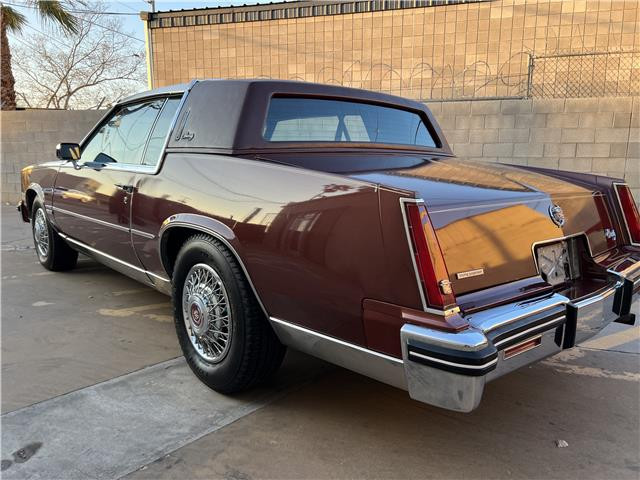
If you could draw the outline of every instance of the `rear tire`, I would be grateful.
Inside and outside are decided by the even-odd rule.
[[[52,227],[48,220],[45,210],[41,203],[36,201],[33,205],[33,211],[31,217],[32,232],[36,253],[41,264],[47,269],[53,271],[63,271],[73,269],[77,262],[78,256],[78,252],[72,249]]]
[[[287,350],[279,341],[251,290],[249,284],[235,258],[221,242],[205,234],[195,234],[184,243],[178,254],[173,275],[173,305],[176,331],[184,356],[195,375],[209,387],[221,393],[232,393],[247,389],[270,378],[278,369]]]

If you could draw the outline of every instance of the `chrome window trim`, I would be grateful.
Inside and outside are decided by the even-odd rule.
[[[266,317],[269,317],[268,312],[254,284],[244,263],[236,250],[227,239],[215,231],[203,226],[181,221],[172,220],[173,215],[163,221],[162,224],[163,225],[158,234],[158,254],[161,255],[162,240],[164,233],[171,228],[176,227],[184,227],[189,228],[206,233],[214,237],[223,243],[233,255],[238,262],[255,296],[257,301]]]
[[[199,80],[192,80],[185,90],[174,92],[164,92],[140,98],[135,98],[130,101],[125,101],[117,103],[108,110],[80,142],[80,146],[81,152],[84,147],[86,142],[91,138],[98,129],[113,113],[117,108],[130,103],[139,103],[154,99],[156,96],[164,99],[164,103],[149,132],[141,160],[143,159],[147,148],[151,132],[164,108],[169,97],[179,93],[183,93],[167,133],[156,165],[136,164],[106,164],[103,168],[108,169],[143,174],[155,175],[160,171],[171,135],[179,117],[181,111],[191,90]],[[76,168],[65,163],[60,166],[64,168]]]
[[[181,99],[166,135],[164,143],[161,149],[157,164],[155,166],[154,175],[158,173],[160,170],[164,161],[165,156],[167,147],[174,129],[176,125],[185,103],[188,96],[193,87],[198,83],[198,80],[194,79],[187,86],[182,95]]]
[[[113,163],[107,163],[102,166],[97,170],[108,170],[144,174],[154,174],[155,170],[152,166],[148,165],[136,164],[131,164],[119,163],[115,162]],[[75,169],[74,165],[63,164],[59,167],[64,168]],[[91,168],[83,164],[80,164],[78,169]]]
[[[122,231],[129,233],[131,228],[116,224],[97,219],[84,215],[61,208],[60,207],[52,206],[53,213],[58,212],[71,216],[85,220],[104,226],[116,229]]]
[[[147,165],[143,163],[147,149],[148,149],[149,142],[154,129],[170,97],[168,96],[163,98],[162,104],[158,113],[152,124],[147,137],[140,160],[140,164],[133,164],[136,165],[140,165],[142,166]]]
[[[115,103],[119,105],[122,105],[130,103],[134,103],[140,100],[162,96],[181,95],[183,94],[188,85],[187,83],[178,84],[162,87],[158,87],[154,89],[140,92],[121,99]]]
[[[149,138],[152,130],[156,123],[163,108],[166,103],[166,101],[170,94],[165,94],[163,95],[158,95],[158,99],[151,96],[139,99],[135,101],[117,103],[113,105],[82,140],[79,144],[81,153],[85,146],[85,143],[89,141],[94,134],[116,110],[130,103],[133,104],[137,104],[160,99],[162,100],[162,105],[153,122],[146,139],[145,144],[141,158],[142,159],[146,150]],[[125,165],[134,166],[141,165],[141,163],[123,163],[120,165]]]
[[[622,218],[630,243],[630,245],[635,246],[640,246],[640,243],[634,242],[631,234],[624,210],[623,210],[621,201],[617,187],[622,186],[629,188],[628,184],[625,182],[613,182],[612,184],[614,188],[612,189],[615,191],[616,197]]]
[[[123,106],[129,104],[126,102],[118,103],[111,107],[107,112],[81,141],[79,145],[81,153],[84,148],[86,143],[90,140],[95,133],[116,110]],[[139,172],[138,167],[144,166],[140,163],[122,163],[115,162],[106,164],[99,170],[106,169],[111,169],[120,171]],[[164,98],[160,97],[163,101],[162,106],[159,111],[154,120],[146,138],[142,155],[140,160],[142,160],[146,151],[151,132],[156,123],[168,97],[168,96]],[[148,97],[131,102],[133,104],[142,103],[155,99],[152,97]],[[60,167],[69,168],[77,168],[73,165],[69,166],[67,161]],[[78,168],[92,168],[90,167],[85,167],[85,163],[79,163]],[[79,159],[82,160],[82,155]]]

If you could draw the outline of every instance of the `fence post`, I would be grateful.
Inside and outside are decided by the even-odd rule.
[[[534,56],[532,53],[528,53],[529,58],[528,59],[527,82],[526,94],[526,98],[530,98],[531,96],[532,84],[533,80],[534,62]]]

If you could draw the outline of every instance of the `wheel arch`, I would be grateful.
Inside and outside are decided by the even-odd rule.
[[[25,191],[25,205],[27,209],[28,217],[30,219],[33,211],[33,204],[37,198],[44,206],[44,193],[42,188],[39,184],[35,183],[31,183]]]
[[[179,250],[186,240],[195,234],[204,233],[220,241],[223,245],[233,256],[238,263],[257,301],[265,315],[269,318],[269,315],[253,282],[240,253],[241,249],[239,242],[233,231],[225,224],[215,219],[197,214],[178,214],[168,217],[163,223],[159,235],[159,252],[162,265],[170,279],[173,275],[173,271]]]

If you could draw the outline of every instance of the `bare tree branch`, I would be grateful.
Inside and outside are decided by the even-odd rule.
[[[31,35],[29,44],[16,47],[12,60],[16,73],[16,90],[19,103],[27,107],[76,109],[83,108],[99,108],[110,104],[125,96],[145,88],[145,75],[144,52],[118,32],[124,33],[120,19],[95,13],[78,15],[77,33],[68,35],[62,43],[49,35]],[[100,11],[104,4],[92,5],[91,10]],[[96,24],[105,25],[108,29],[100,28]]]

